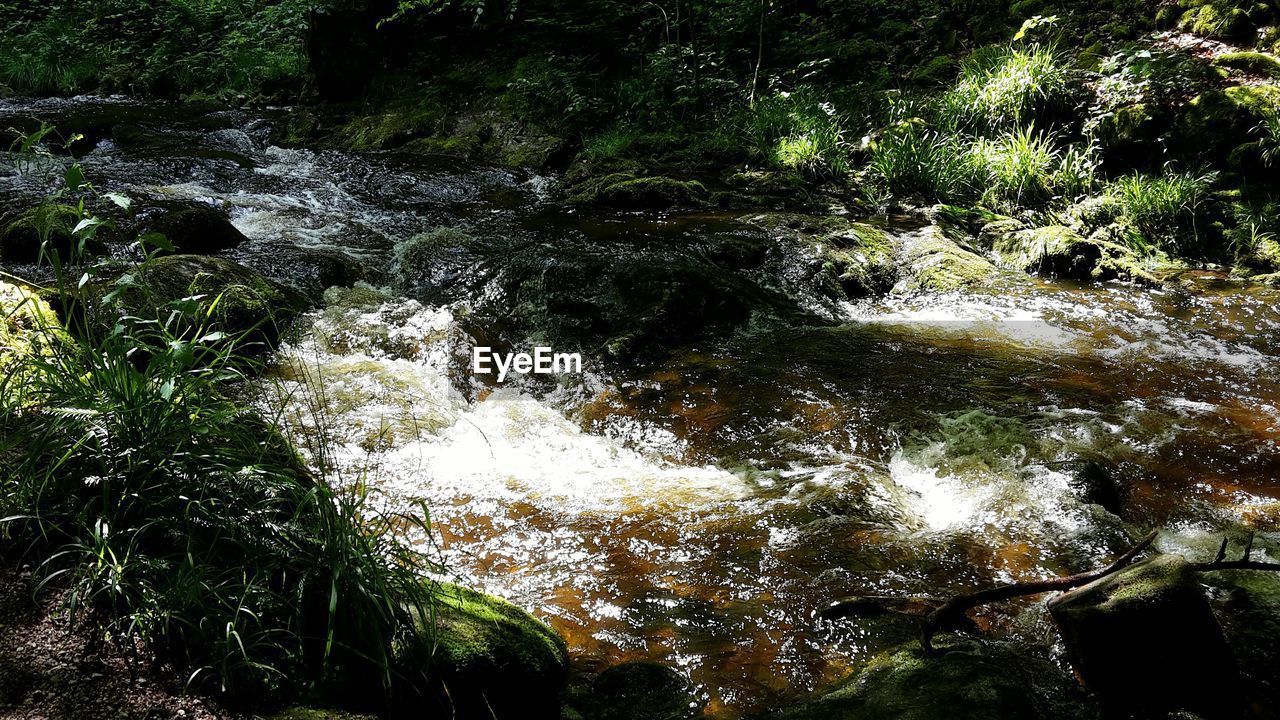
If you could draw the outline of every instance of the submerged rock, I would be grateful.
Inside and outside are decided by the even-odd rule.
[[[196,205],[167,212],[149,224],[147,230],[162,234],[174,247],[177,254],[214,254],[236,248],[249,239],[235,227],[224,213],[212,207],[201,205]]]
[[[417,637],[401,646],[396,658],[397,666],[413,676],[430,678],[435,689],[430,700],[439,704],[445,716],[464,720],[533,720],[559,718],[562,691],[568,675],[568,659],[565,641],[543,622],[505,600],[448,583],[439,585],[432,617],[417,617]],[[403,698],[400,703],[406,710],[414,706],[414,698]]]
[[[700,717],[703,699],[698,697],[691,682],[676,670],[655,662],[638,661],[625,663],[608,668],[596,676],[580,697],[571,698],[567,705],[565,717],[583,720],[689,720]]]
[[[1086,686],[1098,696],[1105,708],[1120,715],[1135,714],[1143,717],[1180,710],[1192,711],[1207,719],[1238,717],[1239,685],[1235,661],[1190,564],[1179,555],[1160,555],[1135,564],[1123,570],[1051,599],[1047,605],[1064,641],[1072,664]]]
[[[877,658],[844,687],[798,707],[769,716],[769,720],[1060,720],[1064,718],[1083,720],[1097,715],[1072,678],[1052,663],[1000,645],[957,645],[941,648],[937,656],[925,657],[915,642]]]
[[[58,204],[43,204],[22,213],[7,223],[0,232],[0,260],[19,263],[35,263],[40,257],[42,245],[46,248],[46,252],[56,252],[64,261],[70,257],[77,241],[73,231],[83,218],[79,210],[74,207]],[[92,256],[100,254],[106,249],[100,240],[95,237],[86,240],[83,249],[86,254]]]

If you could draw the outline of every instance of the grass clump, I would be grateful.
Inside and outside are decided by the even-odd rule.
[[[1071,109],[1080,84],[1064,55],[1051,45],[1030,44],[981,48],[970,55],[961,65],[960,75],[954,86],[940,100],[940,116],[943,127],[985,135],[1022,127],[1038,120],[1048,120]]]
[[[749,153],[775,167],[797,171],[809,176],[843,176],[849,172],[848,145],[845,139],[845,120],[828,101],[811,88],[803,87],[791,92],[779,92],[763,98],[745,111],[744,132]]]
[[[1185,252],[1193,249],[1199,242],[1199,231],[1196,222],[1201,207],[1208,199],[1211,188],[1217,177],[1215,173],[1196,173],[1184,172],[1159,175],[1128,175],[1115,180],[1114,191],[1122,204],[1125,213],[1147,240],[1166,248]]]
[[[220,326],[220,296],[192,295],[122,316],[106,331],[66,334],[47,306],[5,286],[3,307],[6,348],[0,362],[0,556],[34,563],[42,586],[62,588],[71,617],[97,628],[105,640],[185,672],[192,686],[229,693],[238,701],[272,700],[350,688],[369,704],[378,704],[377,687],[390,694],[399,680],[393,660],[397,640],[414,633],[414,618],[431,612],[434,590],[420,575],[433,566],[402,539],[406,530],[426,532],[426,516],[383,512],[359,477],[342,483],[309,469],[274,424],[251,405],[247,389],[258,364],[241,350],[254,330],[228,331]],[[57,296],[70,297],[82,284],[60,268],[86,268],[88,284],[97,282],[81,257],[56,257]],[[78,180],[59,196],[97,197],[80,172],[66,174]],[[88,232],[94,217],[74,232]]]

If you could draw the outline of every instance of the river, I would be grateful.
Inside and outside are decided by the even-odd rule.
[[[838,596],[945,593],[1091,568],[1149,528],[1159,528],[1161,549],[1211,556],[1219,536],[1280,497],[1280,291],[1236,282],[1215,271],[1186,272],[1159,288],[1053,282],[1017,276],[970,290],[836,303],[817,296],[795,270],[805,251],[759,213],[586,212],[557,202],[555,177],[481,166],[450,158],[276,147],[269,126],[282,114],[81,98],[0,102],[3,125],[34,116],[86,135],[76,149],[96,186],[133,195],[141,207],[175,201],[216,204],[250,240],[230,257],[319,296],[314,279],[289,260],[296,250],[342,251],[360,263],[367,281],[359,291],[331,291],[282,349],[258,391],[265,405],[283,402],[286,422],[305,447],[321,437],[338,476],[365,483],[402,509],[424,500],[435,532],[428,542],[450,576],[528,607],[567,637],[576,668],[594,671],[626,659],[655,659],[677,668],[698,684],[713,718],[736,718],[829,688],[873,654],[915,637],[916,625],[894,616],[825,623],[812,613]],[[537,343],[584,354],[583,374],[517,377],[501,384],[468,369],[473,345],[525,349]],[[395,247],[411,236],[439,227],[463,228],[477,240],[473,253],[443,257],[429,282],[410,291],[395,281]],[[980,626],[1053,649],[1052,628],[1039,604],[982,609]],[[49,188],[37,174],[0,176],[0,197],[8,208],[34,201]],[[918,218],[869,218],[898,234],[924,221]]]

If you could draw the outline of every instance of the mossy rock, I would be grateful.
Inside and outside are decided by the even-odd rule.
[[[1049,661],[1020,653],[1003,645],[944,644],[936,656],[925,657],[916,642],[877,657],[846,686],[798,707],[769,716],[770,720],[1060,720],[1064,718],[1086,720],[1097,715],[1071,677]]]
[[[1179,22],[1179,28],[1186,32],[1201,36],[1226,40],[1248,40],[1256,27],[1246,11],[1219,0],[1215,0],[1186,10]]]
[[[1265,76],[1273,78],[1280,78],[1280,59],[1269,53],[1250,51],[1224,53],[1214,57],[1213,62],[1216,65],[1243,71],[1251,74]]]
[[[1167,122],[1152,105],[1145,103],[1134,103],[1117,108],[1099,117],[1094,134],[1101,149],[1109,156],[1134,165],[1142,164],[1160,151],[1159,142],[1161,134],[1167,130]]]
[[[223,212],[207,205],[197,205],[169,211],[148,224],[148,231],[163,234],[178,254],[214,254],[236,248],[249,240],[231,222]]]
[[[416,639],[400,648],[395,662],[410,673],[423,670],[437,683],[433,699],[460,720],[502,720],[558,718],[562,692],[569,672],[566,642],[543,622],[505,600],[452,584],[441,583],[435,595],[434,618],[418,617]]]
[[[23,212],[6,224],[0,234],[0,260],[18,263],[34,263],[39,259],[43,243],[46,252],[54,251],[64,260],[69,259],[76,241],[73,230],[83,218],[78,208],[60,204],[43,204]],[[85,240],[83,251],[91,257],[105,252],[105,246],[97,236]]]
[[[855,223],[846,228],[822,235],[813,242],[814,254],[820,264],[818,273],[820,286],[828,296],[838,299],[851,299],[883,294],[891,290],[898,278],[893,242],[883,230],[861,223]]]
[[[1280,86],[1268,85],[1240,85],[1203,93],[1190,101],[1184,109],[1178,122],[1178,141],[1188,152],[1223,155],[1239,145],[1253,141],[1252,132],[1264,119],[1267,113],[1280,108]]]
[[[1194,568],[1181,556],[1168,554],[1156,556],[1051,599],[1047,605],[1062,637],[1073,667],[1108,711],[1120,716],[1136,715],[1155,717],[1181,709],[1211,718],[1237,717],[1238,675],[1234,659],[1200,585]]]
[[[56,314],[45,300],[28,288],[0,281],[0,384],[17,387],[30,378],[34,369],[30,363],[43,359],[51,359],[58,353],[70,350],[71,342]]]
[[[395,249],[396,260],[394,269],[397,286],[403,292],[427,299],[440,299],[470,269],[475,266],[477,259],[471,251],[476,241],[472,235],[463,229],[450,227],[439,227],[412,237],[398,244]]]
[[[172,255],[152,259],[111,281],[98,286],[100,322],[111,323],[116,316],[127,315],[149,319],[167,317],[175,305],[187,299],[202,308],[212,309],[214,325],[224,332],[234,335],[246,334],[252,339],[273,345],[284,325],[307,307],[306,298],[297,292],[266,279],[252,269],[223,258],[195,255]]]
[[[694,180],[680,180],[663,176],[636,177],[629,174],[613,174],[584,184],[570,196],[569,202],[573,204],[598,204],[621,209],[668,209],[676,207],[694,207],[706,205],[708,193],[702,183]]]
[[[995,240],[993,250],[998,254],[1002,265],[1028,272],[1081,281],[1104,281],[1118,278],[1153,283],[1154,279],[1143,269],[1140,261],[1134,252],[1118,244],[1084,238],[1070,228],[1058,225],[1021,230],[1004,234]]]
[[[983,228],[997,222],[1011,220],[1007,217],[983,208],[969,208],[943,204],[931,208],[930,214],[933,221],[948,238],[964,247],[972,248],[973,242]]]
[[[904,292],[921,291],[944,292],[986,282],[995,275],[995,267],[985,258],[961,247],[947,237],[940,227],[933,225],[916,232],[901,235],[898,253],[898,262],[901,278],[893,290]]]

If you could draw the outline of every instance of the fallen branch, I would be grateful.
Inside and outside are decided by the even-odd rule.
[[[927,616],[922,633],[921,645],[926,654],[933,653],[932,638],[941,629],[959,624],[967,610],[981,605],[1024,596],[1069,589],[1083,585],[1121,570],[1152,543],[1158,534],[1154,530],[1106,567],[1095,570],[1068,576],[1037,581],[1007,584],[968,594],[955,596],[935,609]]]
[[[1193,569],[1200,572],[1208,572],[1222,570],[1255,570],[1280,572],[1280,563],[1270,563],[1251,560],[1251,555],[1254,537],[1251,531],[1240,559],[1232,561],[1225,560],[1228,540],[1224,537],[1218,551],[1213,560],[1207,563],[1197,563],[1192,565]]]

